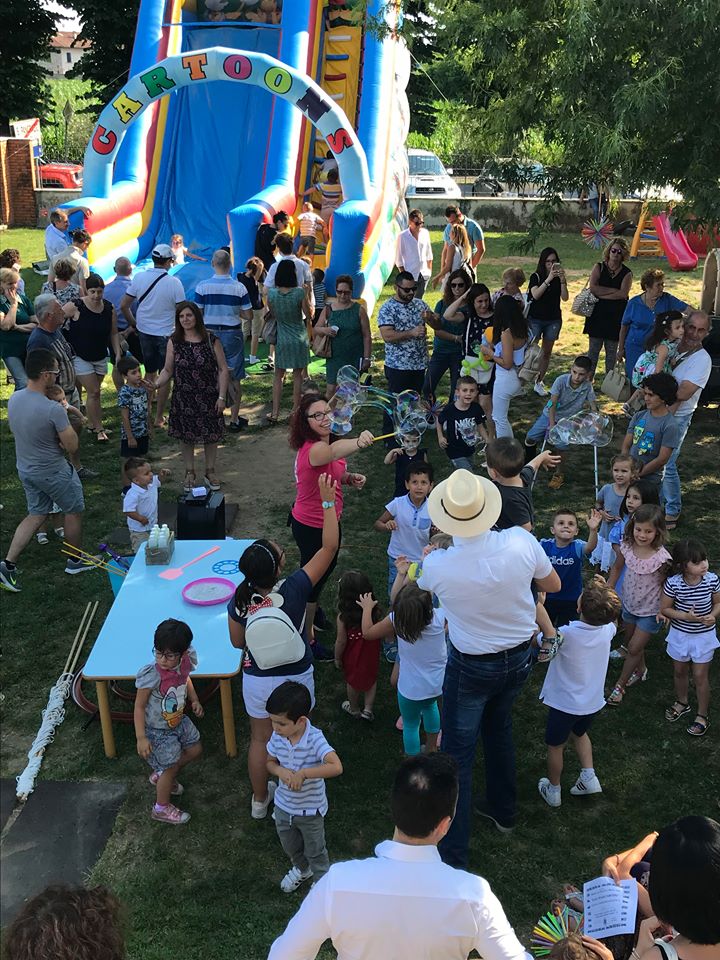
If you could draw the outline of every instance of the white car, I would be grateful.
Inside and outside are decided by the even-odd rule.
[[[462,194],[459,185],[451,178],[452,168],[447,171],[436,154],[427,150],[411,148],[408,152],[409,172],[406,194],[406,198],[425,198],[454,200],[460,199]]]

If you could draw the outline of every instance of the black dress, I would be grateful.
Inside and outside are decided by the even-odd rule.
[[[591,316],[586,319],[583,332],[592,338],[614,341],[619,341],[620,326],[628,301],[627,297],[622,299],[599,299],[594,308]],[[613,277],[607,268],[607,264],[602,262],[598,285],[619,290],[622,286],[623,280],[631,271],[623,264],[619,272]]]
[[[109,301],[102,300],[103,309],[99,312],[92,310],[84,304],[82,300],[75,300],[74,303],[78,310],[79,315],[76,320],[66,319],[63,332],[66,339],[71,345],[78,357],[88,362],[99,362],[108,358],[108,347],[112,330],[112,320],[113,306]]]

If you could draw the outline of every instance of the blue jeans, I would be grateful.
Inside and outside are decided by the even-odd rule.
[[[433,352],[429,362],[422,390],[424,398],[435,399],[435,391],[445,372],[450,371],[450,391],[449,396],[451,400],[454,396],[456,384],[460,374],[462,358],[459,354],[437,354]]]
[[[474,472],[474,470],[472,458],[468,457],[459,457],[451,460],[452,463],[455,470],[460,469],[464,469],[470,472]]]
[[[456,759],[459,773],[459,794],[455,817],[448,833],[439,846],[442,859],[451,866],[467,869],[472,810],[472,778],[477,742],[482,739],[485,761],[486,796],[489,812],[503,824],[511,825],[516,815],[516,785],[515,754],[512,733],[512,706],[530,674],[531,668],[530,642],[489,658],[464,654],[451,646],[444,680],[442,718],[442,750]]]
[[[8,372],[13,379],[15,385],[14,389],[19,390],[24,389],[27,384],[27,377],[24,366],[23,360],[19,357],[7,357],[2,359]]]
[[[679,515],[682,508],[681,489],[680,480],[677,468],[677,460],[692,419],[692,413],[684,416],[675,416],[675,421],[678,427],[678,443],[665,466],[665,472],[662,487],[661,499],[664,505],[666,515],[674,517]]]

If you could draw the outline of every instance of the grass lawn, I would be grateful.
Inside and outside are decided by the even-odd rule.
[[[191,824],[178,832],[149,821],[148,769],[136,755],[132,726],[115,724],[118,760],[105,759],[97,722],[84,729],[86,716],[72,706],[45,758],[41,778],[127,781],[130,790],[109,842],[90,879],[110,884],[127,906],[129,954],[134,960],[163,960],[167,957],[261,960],[300,902],[301,893],[281,897],[277,886],[287,867],[271,821],[255,822],[249,816],[250,791],[244,760],[248,727],[237,680],[234,687],[240,757],[233,761],[224,756],[219,698],[209,700],[201,727],[205,759],[185,776]],[[568,789],[577,771],[575,758],[568,755],[563,807],[551,811],[537,795],[536,782],[545,772],[544,709],[537,699],[544,671],[537,667],[515,709],[520,818],[514,834],[504,837],[478,820],[471,839],[471,867],[488,879],[526,944],[532,925],[565,880],[580,882],[597,874],[602,856],[627,847],[645,833],[687,813],[717,815],[719,754],[715,725],[704,739],[691,740],[681,723],[670,726],[662,714],[672,695],[672,671],[661,642],[649,645],[649,681],[632,690],[620,710],[605,710],[594,726],[595,762],[605,793],[586,802],[569,797]],[[0,596],[5,641],[2,776],[19,774],[50,689],[60,671],[87,600],[101,600],[93,637],[113,598],[102,573],[68,579],[62,572],[58,541],[44,547],[31,543],[21,559],[22,594]],[[388,683],[389,665],[382,663],[375,724],[362,726],[339,711],[345,685],[332,665],[317,666],[318,706],[314,718],[344,762],[345,774],[328,785],[330,811],[325,824],[331,861],[367,856],[393,830],[388,811],[389,785],[402,751],[401,736],[393,729],[398,710]],[[697,413],[680,462],[684,497],[683,522],[676,536],[699,535],[711,550],[711,570],[720,571],[717,408],[704,408]],[[392,468],[383,467],[380,445],[352,462],[369,476],[364,492],[347,497],[340,571],[361,565],[384,598],[387,538],[371,529],[393,490]],[[257,510],[237,518],[235,536],[270,535],[288,547],[290,571],[298,556],[285,524],[290,496],[268,498],[261,453],[264,444],[285,444],[284,431],[277,429],[252,447],[229,435],[225,446],[239,445],[233,470],[256,495]],[[103,396],[106,420],[114,429],[112,442],[102,449],[83,438],[84,460],[102,475],[86,486],[85,545],[90,549],[122,521],[117,493],[117,416],[109,377]],[[546,535],[552,511],[563,504],[585,514],[593,502],[592,451],[580,448],[570,453],[565,487],[551,492],[542,476],[535,487],[538,535]],[[6,419],[8,388],[2,379],[0,428],[3,509],[0,515],[2,555],[25,508]],[[509,255],[511,236],[490,233],[481,277],[494,290],[506,265],[521,263],[529,277],[536,260]],[[593,255],[575,235],[553,237],[569,276],[571,297],[582,287],[593,263]],[[587,344],[580,319],[568,314],[548,378],[565,371]],[[1,245],[20,247],[26,264],[42,255],[41,231],[7,231]],[[532,394],[512,402],[512,421],[520,438],[540,411],[542,401]],[[687,274],[668,274],[668,289],[694,304],[699,298],[700,270]],[[255,375],[245,380],[246,405],[269,402],[270,379]],[[609,477],[609,461],[618,448],[627,421],[617,415],[613,445],[600,451],[601,483]],[[449,463],[429,431],[426,442],[439,479],[447,476]],[[152,449],[155,462],[176,452],[172,443],[155,438]],[[374,381],[382,386],[382,349],[375,326]],[[358,417],[358,427],[378,428],[377,413],[371,410]],[[25,270],[28,294],[36,294],[40,279]],[[178,470],[163,496],[174,497],[181,474]],[[334,613],[333,589],[327,587],[323,604]],[[603,408],[619,415],[619,406],[602,400]],[[637,283],[646,261],[632,265]],[[482,761],[478,749],[477,783],[482,784]],[[432,235],[439,263],[440,234]],[[322,957],[335,956],[327,945]],[[128,621],[128,633],[140,626]]]

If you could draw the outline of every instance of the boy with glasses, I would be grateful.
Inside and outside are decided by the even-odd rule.
[[[395,261],[398,271],[408,271],[417,282],[417,290],[416,295],[420,300],[424,295],[426,284],[432,273],[433,253],[429,233],[424,226],[424,217],[420,210],[414,209],[409,212],[409,227],[399,234],[396,243],[396,250]]]

